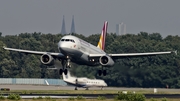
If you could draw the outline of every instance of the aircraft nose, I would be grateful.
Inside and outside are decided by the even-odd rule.
[[[68,48],[66,44],[64,43],[60,43],[58,44],[60,51],[64,51]]]
[[[107,83],[105,83],[105,86],[107,86]]]
[[[59,47],[61,48],[66,47],[65,43],[59,43]]]

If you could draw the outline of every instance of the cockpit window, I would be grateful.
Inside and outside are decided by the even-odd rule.
[[[65,41],[71,41],[69,39],[65,39]]]
[[[71,39],[61,39],[61,41],[71,42],[75,43],[75,41]]]
[[[65,39],[61,39],[61,41],[65,41]]]

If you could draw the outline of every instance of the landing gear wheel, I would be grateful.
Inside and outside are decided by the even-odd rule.
[[[103,70],[103,76],[106,76],[106,72],[107,74],[106,70]]]
[[[76,90],[78,90],[76,86],[75,89]]]
[[[102,75],[102,71],[100,70],[98,70],[99,77],[100,76]]]
[[[64,74],[67,75],[68,71],[67,69],[64,69]]]
[[[59,71],[60,76],[61,74],[62,76],[63,71],[61,68]]]
[[[87,87],[86,90],[89,90]]]

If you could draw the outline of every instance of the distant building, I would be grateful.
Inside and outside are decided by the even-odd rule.
[[[123,22],[121,23],[116,25],[116,34],[119,35],[125,35],[126,33],[126,26]]]
[[[65,22],[64,16],[63,14],[63,19],[61,31],[61,34],[68,34],[66,33]]]
[[[74,14],[72,17],[72,21],[70,33],[75,33],[75,27],[74,18]]]

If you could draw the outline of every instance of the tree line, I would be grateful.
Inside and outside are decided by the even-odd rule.
[[[137,57],[129,58],[131,57],[116,59],[116,64],[112,67],[106,68],[108,75],[106,76],[98,76],[96,71],[102,67],[100,66],[94,67],[90,67],[82,65],[78,65],[74,64],[70,70],[73,75],[80,77],[84,77],[104,79],[108,86],[127,87],[156,87],[165,88],[163,87],[180,88],[180,57],[178,53],[177,55],[171,54],[166,55],[149,56],[141,57]],[[2,33],[0,33],[0,78],[57,78],[62,78],[56,70],[50,70],[46,68],[53,68],[53,66],[47,66],[43,65],[40,61],[40,55],[27,54],[16,52],[8,51],[1,48],[4,46],[15,48],[30,50],[41,51],[54,52],[58,52],[57,45],[58,41],[65,35],[59,34],[45,34],[38,32],[32,33],[22,33],[18,35],[8,35],[2,36]],[[105,52],[110,53],[128,53],[147,52],[151,52],[180,50],[180,36],[172,36],[170,35],[164,38],[162,37],[160,33],[153,33],[141,32],[137,34],[116,35],[115,33],[108,33],[106,39]],[[96,46],[99,40],[100,34],[94,34],[89,36],[85,36],[81,34],[72,34],[87,41]]]

